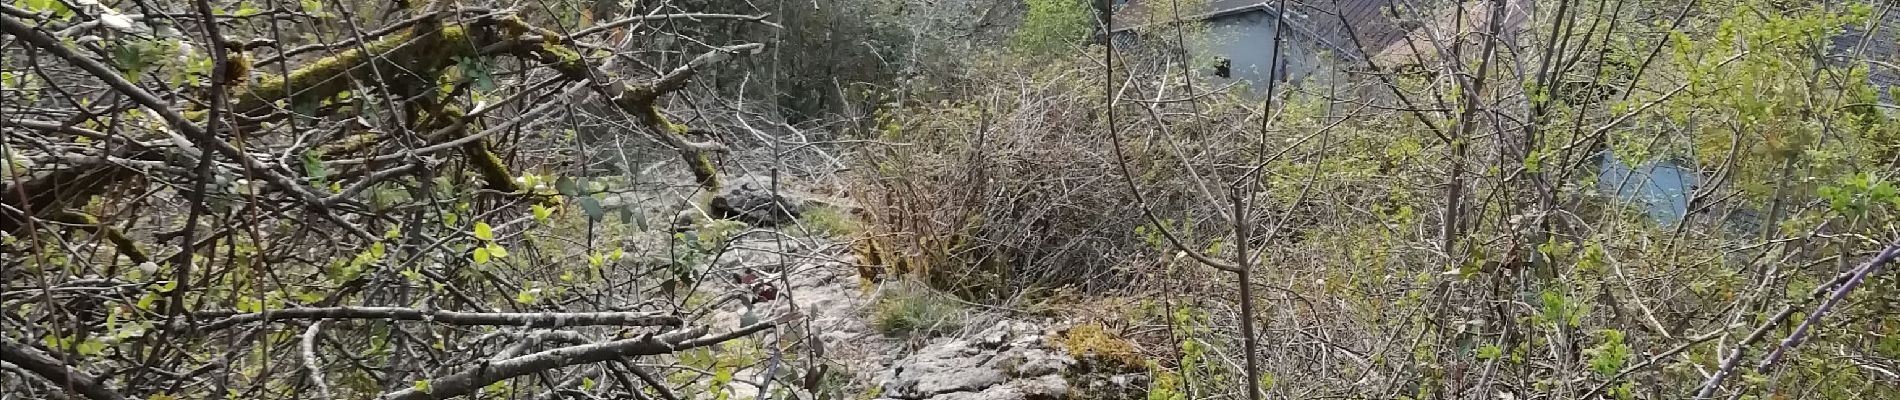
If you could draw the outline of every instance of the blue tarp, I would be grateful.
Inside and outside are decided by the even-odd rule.
[[[1688,213],[1688,201],[1699,181],[1699,176],[1695,169],[1673,161],[1650,161],[1633,167],[1622,161],[1609,151],[1600,156],[1600,174],[1597,185],[1602,192],[1645,208],[1651,219],[1659,223],[1675,223]]]

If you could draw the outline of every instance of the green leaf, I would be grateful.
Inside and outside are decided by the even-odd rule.
[[[545,223],[549,221],[552,211],[551,209],[540,204],[534,204],[532,207],[534,217],[538,222]]]
[[[320,154],[316,150],[305,151],[303,158],[303,166],[306,174],[316,186],[324,186],[328,176],[327,168],[323,164],[320,158]]]
[[[486,393],[500,395],[505,395],[508,391],[509,388],[507,384],[507,380],[501,380],[486,386],[483,390]]]
[[[316,303],[322,300],[326,297],[324,293],[319,291],[299,291],[297,294],[298,300],[304,303]]]
[[[139,300],[137,303],[137,308],[141,310],[150,311],[159,297],[158,293],[154,292],[146,292]]]
[[[113,47],[113,58],[120,70],[127,78],[136,82],[150,63],[144,58],[144,52],[140,51],[137,43],[123,43]]]
[[[1502,348],[1494,344],[1488,344],[1478,348],[1477,357],[1484,360],[1493,360],[1503,356]]]
[[[580,197],[580,205],[590,222],[599,222],[603,217],[603,210],[598,199],[591,197]]]
[[[473,233],[476,238],[486,241],[493,241],[494,239],[491,225],[484,222],[477,222],[474,227],[474,231]]]
[[[431,386],[430,381],[425,379],[426,380],[419,380],[414,383],[414,389],[420,392],[425,393],[431,393]]]
[[[473,255],[473,261],[477,264],[487,264],[490,260],[490,255],[487,248],[483,247],[484,248],[475,248]]]
[[[514,300],[518,303],[525,304],[530,304],[535,303],[538,299],[538,295],[541,291],[541,289],[525,289],[517,294]]]
[[[95,338],[89,338],[84,341],[79,343],[75,347],[76,352],[83,356],[89,356],[101,354],[107,345]]]
[[[485,57],[467,57],[458,59],[457,65],[462,76],[471,80],[473,84],[472,88],[477,93],[492,91],[496,86],[492,77],[493,59]]]
[[[64,2],[56,0],[22,0],[15,3],[18,6],[34,12],[50,12],[62,19],[70,18],[73,12]]]
[[[580,197],[580,192],[574,180],[568,177],[562,177],[556,180],[556,188],[559,193],[565,196],[574,197]]]
[[[495,258],[506,258],[509,254],[508,250],[504,247],[497,244],[490,243],[486,248],[486,249],[491,256]]]

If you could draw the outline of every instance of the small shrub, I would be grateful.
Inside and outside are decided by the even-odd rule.
[[[811,233],[835,238],[851,237],[862,231],[860,222],[848,213],[836,207],[820,206],[804,210],[799,217],[799,224]]]
[[[899,284],[886,291],[875,312],[874,325],[879,331],[888,335],[923,336],[932,336],[942,334],[961,328],[964,310],[962,305],[948,296],[917,285],[909,284]]]

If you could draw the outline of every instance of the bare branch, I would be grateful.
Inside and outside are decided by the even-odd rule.
[[[642,312],[532,313],[479,313],[387,307],[334,307],[330,308],[293,308],[256,313],[208,312],[195,313],[198,318],[210,318],[225,317],[200,328],[207,331],[221,330],[235,325],[254,322],[311,319],[380,319],[433,322],[454,325],[490,325],[535,327],[539,328],[573,326],[678,326],[683,324],[678,317],[658,313]]]
[[[316,341],[320,333],[322,320],[311,323],[301,337],[300,344],[302,359],[307,370],[310,374],[310,380],[316,387],[320,399],[327,400],[334,398],[328,384],[325,380],[320,359],[316,353]]]
[[[678,14],[664,14],[635,16],[594,26],[575,32],[567,37],[572,38],[578,38],[645,21],[669,20],[674,19],[703,20],[717,19],[736,20],[748,22],[758,22],[776,28],[782,28],[781,25],[764,20],[772,14],[745,15],[737,14],[693,13],[682,13]]]
[[[413,388],[387,393],[379,398],[386,400],[413,400],[451,398],[471,393],[491,383],[518,376],[568,366],[606,361],[626,357],[663,354],[720,343],[748,335],[776,325],[782,318],[750,325],[724,334],[702,337],[703,328],[679,330],[660,335],[554,349],[496,362],[482,364],[451,375],[430,379],[426,391]]]
[[[1798,307],[1794,304],[1788,304],[1745,337],[1720,365],[1715,373],[1702,384],[1694,399],[1709,399],[1739,364],[1748,346],[1764,338],[1776,326],[1791,317]],[[1845,295],[1842,289],[1849,290],[1871,269],[1890,261],[1900,253],[1900,242],[1896,242],[1879,255],[1860,267],[1843,272],[1830,281],[1813,289],[1808,297],[1810,301],[1829,293],[1832,288],[1837,295]],[[1818,309],[1809,319],[1825,314],[1826,309]],[[1830,305],[1835,299],[1831,296],[1829,300]]]
[[[121,400],[126,399],[118,393],[104,386],[97,378],[72,369],[67,365],[59,361],[59,357],[29,346],[9,341],[0,341],[0,360],[17,365],[52,382],[57,386],[64,387],[93,400]]]

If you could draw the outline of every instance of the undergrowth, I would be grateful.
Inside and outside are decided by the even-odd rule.
[[[966,310],[962,304],[947,295],[916,284],[899,282],[886,287],[874,311],[873,324],[878,331],[891,336],[930,337],[948,333],[961,329]]]

